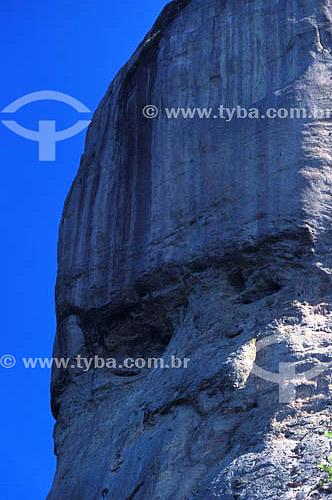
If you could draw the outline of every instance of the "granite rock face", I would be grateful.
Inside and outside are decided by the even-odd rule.
[[[315,487],[322,475],[316,464],[325,460],[329,446],[322,433],[332,425],[330,403],[332,347],[331,229],[332,207],[332,120],[323,118],[289,119],[168,119],[163,108],[198,107],[293,108],[332,108],[332,1],[322,0],[175,0],[168,5],[129,62],[121,69],[98,108],[88,132],[85,154],[65,205],[59,240],[59,268],[56,295],[58,327],[53,356],[59,357],[137,358],[191,358],[187,368],[169,369],[54,369],[52,380],[52,406],[56,418],[55,447],[59,465],[48,500],[132,500],[293,499],[329,497],[329,492]],[[257,366],[277,375],[285,367],[293,372],[293,382],[278,383],[257,375]],[[160,109],[158,118],[146,119],[141,110],[151,103]],[[325,368],[309,379],[298,375],[318,366]]]

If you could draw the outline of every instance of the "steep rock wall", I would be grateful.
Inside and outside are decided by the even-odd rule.
[[[98,108],[88,132],[85,152],[64,209],[59,241],[59,269],[56,293],[58,325],[54,356],[146,357],[175,355],[192,359],[187,370],[140,370],[130,373],[119,370],[53,370],[52,403],[57,421],[55,435],[58,469],[49,499],[158,500],[303,498],[319,493],[312,491],[320,476],[316,466],[328,446],[320,432],[329,425],[329,372],[298,385],[295,402],[279,403],[278,386],[253,375],[253,360],[273,372],[279,370],[279,363],[294,360],[301,372],[307,365],[330,361],[331,317],[331,122],[327,119],[224,120],[216,119],[167,119],[163,107],[255,107],[260,108],[331,107],[331,26],[332,4],[329,0],[177,0],[168,5],[126,66],[121,69]],[[257,353],[255,341],[277,334],[279,343]],[[155,120],[145,119],[141,110],[150,103],[162,110]]]

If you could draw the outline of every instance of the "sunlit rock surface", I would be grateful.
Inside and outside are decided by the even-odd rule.
[[[332,123],[329,119],[206,119],[167,119],[164,107],[215,107],[233,107],[258,108],[262,113],[269,108],[332,108],[331,0],[175,0],[169,4],[125,67],[121,69],[98,108],[88,132],[85,154],[66,202],[60,230],[58,282],[56,292],[58,327],[54,350],[55,357],[145,358],[191,358],[187,369],[123,370],[119,369],[53,370],[52,403],[56,419],[55,446],[59,464],[49,500],[140,500],[285,499],[322,498],[330,494],[315,486],[324,475],[316,466],[328,456],[329,443],[322,433],[331,425],[329,369],[309,380],[299,376],[286,388],[255,375],[255,366],[278,374],[281,363],[292,363],[297,374],[332,361],[331,243]],[[161,110],[155,119],[144,118],[142,109],[151,103]],[[274,335],[275,343],[261,349],[261,341]]]

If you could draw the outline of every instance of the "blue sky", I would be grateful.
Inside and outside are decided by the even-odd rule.
[[[0,368],[2,407],[0,422],[2,451],[1,456],[0,498],[8,500],[37,500],[46,498],[55,469],[52,436],[54,422],[50,413],[49,400],[50,371],[46,369],[24,369],[21,357],[51,357],[55,329],[54,288],[56,273],[56,251],[58,227],[65,198],[77,170],[84,145],[85,131],[56,145],[56,162],[38,162],[38,143],[20,137],[0,124],[1,181],[0,188],[2,243],[0,249],[3,275],[1,280],[2,330],[0,356],[11,353],[18,361],[12,369]],[[52,2],[38,0],[12,0],[0,6],[0,33],[3,51],[0,102],[0,111],[22,95],[42,90],[54,90],[71,95],[94,111],[115,74],[131,55],[167,1],[163,0],[127,0],[123,3],[116,0],[77,0]],[[64,103],[44,101],[27,105],[15,113],[15,120],[24,127],[37,130],[39,120],[56,120],[57,130],[69,127],[79,119],[76,112]]]

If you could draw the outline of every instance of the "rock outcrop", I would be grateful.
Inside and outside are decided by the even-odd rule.
[[[329,496],[317,483],[322,475],[317,466],[328,454],[328,442],[322,433],[331,426],[330,396],[331,376],[327,363],[332,361],[332,318],[331,257],[332,179],[331,120],[322,118],[288,119],[170,119],[161,111],[166,107],[231,107],[332,109],[332,0],[175,0],[168,5],[129,62],[120,71],[101,102],[88,131],[85,153],[65,206],[59,237],[59,267],[56,295],[58,327],[53,356],[59,357],[142,358],[191,358],[187,368],[126,370],[118,368],[54,369],[52,383],[52,406],[56,418],[55,443],[58,465],[49,500],[128,500],[297,499]],[[287,368],[293,382],[262,379],[257,366],[277,375]],[[161,110],[156,119],[145,118],[141,110],[151,103]],[[310,378],[298,375],[318,366],[321,372]]]

